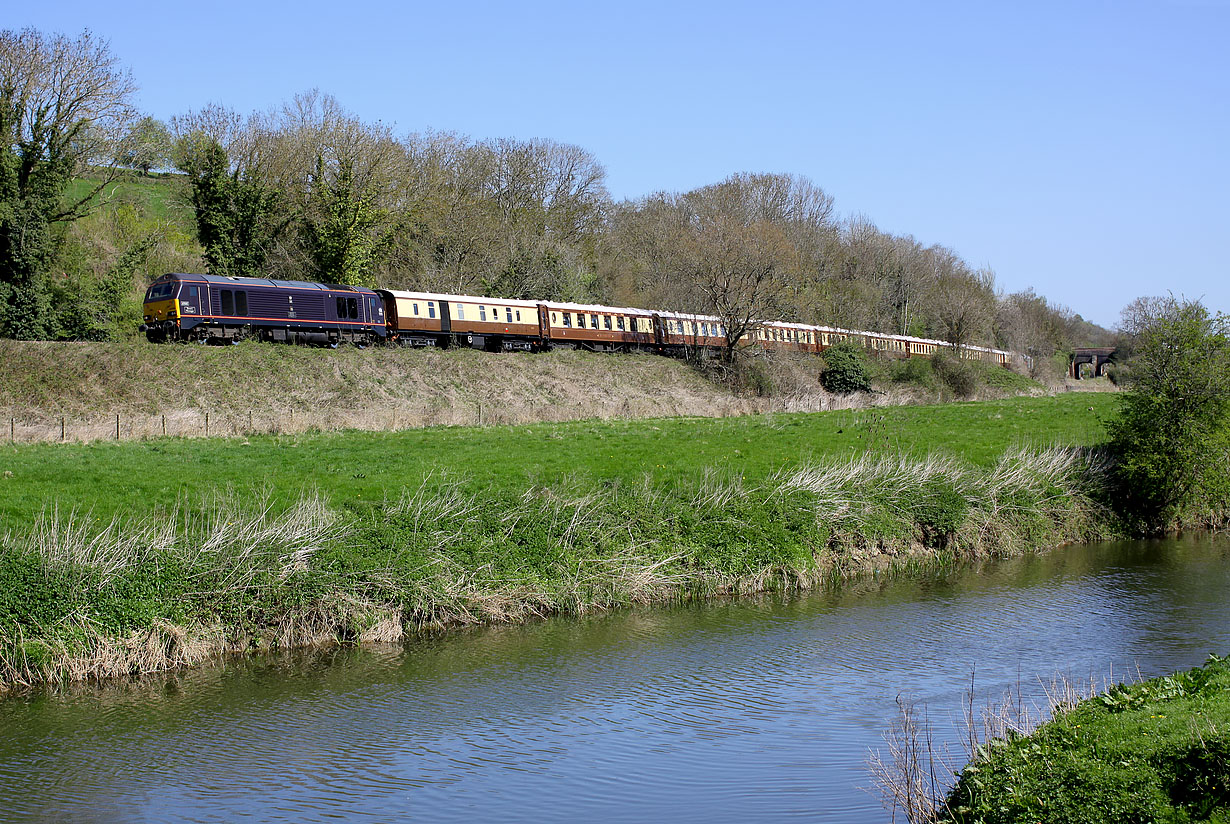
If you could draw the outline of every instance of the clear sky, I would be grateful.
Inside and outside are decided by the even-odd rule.
[[[328,2],[107,3],[67,1],[9,7],[0,26],[77,34],[86,27],[105,38],[139,83],[141,108],[161,120],[215,101],[244,112],[270,108],[316,87],[364,119],[389,123],[398,131],[448,130],[474,137],[544,137],[585,146],[606,166],[612,196],[626,199],[713,183],[735,172],[788,172],[807,176],[835,197],[841,214],[864,214],[883,229],[952,247],[973,265],[994,268],[999,289],[1036,291],[1102,325],[1115,325],[1121,307],[1138,295],[1174,292],[1230,313],[1230,0],[1159,0],[1155,2],[812,2],[422,3]]]

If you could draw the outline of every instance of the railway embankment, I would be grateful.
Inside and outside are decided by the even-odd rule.
[[[231,654],[318,644],[398,641],[408,633],[695,598],[830,586],[856,576],[1018,552],[1111,535],[1115,527],[1101,501],[1106,469],[1090,446],[1099,440],[1106,396],[1068,396],[826,413],[426,429],[394,433],[348,433],[3,446],[0,512],[0,685],[8,690],[157,671]]]
[[[880,368],[876,392],[845,396],[826,393],[819,383],[820,360],[797,354],[757,358],[753,385],[739,392],[681,361],[650,355],[616,355],[569,351],[493,354],[469,350],[321,349],[250,343],[225,347],[154,345],[144,342],[0,342],[0,438],[18,442],[218,436],[354,429],[381,431],[447,425],[496,425],[589,419],[631,419],[682,415],[714,417],[776,411],[808,411],[935,402],[953,394],[937,383],[926,361],[893,378],[889,367]],[[970,365],[981,377],[969,394],[982,398],[1042,392],[1042,386],[1002,369]]]

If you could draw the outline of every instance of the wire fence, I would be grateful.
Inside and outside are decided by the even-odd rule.
[[[727,417],[735,415],[825,411],[896,405],[912,401],[885,395],[840,396],[811,393],[776,397],[726,398],[701,404],[693,400],[659,397],[613,400],[604,403],[523,405],[515,407],[495,401],[467,401],[395,408],[250,409],[178,410],[164,413],[114,412],[50,414],[43,412],[4,415],[0,442],[19,444],[59,442],[70,443],[142,440],[163,437],[229,437],[290,434],[345,430],[394,431],[435,426],[476,426],[554,423],[572,420],[690,416]]]

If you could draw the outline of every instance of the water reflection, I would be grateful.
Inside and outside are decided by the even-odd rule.
[[[585,816],[606,821],[883,820],[877,799],[858,788],[868,783],[863,765],[903,692],[927,702],[934,719],[958,715],[971,672],[987,694],[1060,671],[1079,680],[1138,669],[1147,676],[1200,663],[1208,653],[1230,650],[1230,608],[1222,597],[1230,580],[1229,543],[1207,539],[1081,547],[908,581],[867,581],[843,593],[642,610],[525,626],[459,632],[394,648],[335,651],[246,660],[139,684],[0,702],[0,803],[14,821],[61,821],[404,820],[453,821],[483,819],[569,821]]]

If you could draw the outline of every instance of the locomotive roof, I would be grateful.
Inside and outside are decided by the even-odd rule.
[[[338,284],[325,284],[314,282],[283,280],[232,276],[222,276],[203,274],[169,273],[166,277],[174,277],[182,280],[199,281],[216,284],[227,285],[245,285],[320,291],[338,291],[368,294],[375,294],[374,290],[354,286]]]

